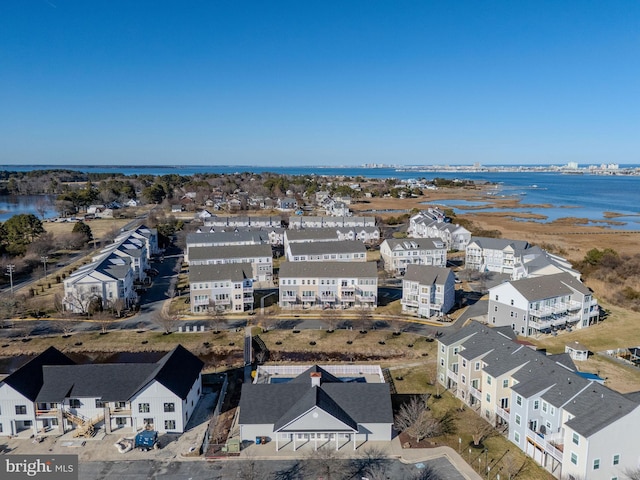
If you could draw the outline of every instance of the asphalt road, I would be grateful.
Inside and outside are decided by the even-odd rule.
[[[301,480],[326,478],[326,473],[330,473],[333,480],[361,480],[366,473],[362,460],[338,460],[332,459],[328,462],[311,462],[305,459],[297,460],[254,460],[247,458],[242,460],[228,460],[211,462],[199,461],[170,462],[152,461],[89,462],[79,464],[79,478],[96,480],[127,479],[197,480],[201,479],[222,480]],[[404,464],[397,460],[386,459],[377,461],[380,471],[384,472],[384,478],[396,480],[414,480],[427,468],[431,468],[440,479],[455,480],[465,479],[446,458],[442,457],[422,464]],[[330,472],[326,471],[326,463],[331,463]]]

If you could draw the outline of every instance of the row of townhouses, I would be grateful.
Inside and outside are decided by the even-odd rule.
[[[548,355],[516,342],[514,332],[511,326],[492,328],[476,322],[471,322],[460,330],[444,336],[438,342],[438,381],[492,425],[499,426],[513,443],[556,477],[576,480],[590,478],[613,480],[625,478],[625,470],[637,468],[639,459],[634,435],[640,427],[640,396],[638,392],[623,395],[608,388],[579,371],[568,354]]]
[[[202,391],[202,361],[179,345],[155,363],[89,364],[76,364],[61,352],[51,347],[0,381],[0,436],[15,436],[24,432],[28,435],[61,434],[75,429],[76,436],[91,435],[99,429],[109,434],[117,430],[128,433],[147,428],[162,432],[183,433],[197,405]]]
[[[445,243],[447,250],[453,250],[464,251],[471,240],[471,232],[459,225],[447,222],[447,218],[442,210],[436,207],[431,207],[426,210],[421,211],[409,218],[408,234],[412,237],[419,238],[439,238]]]
[[[64,292],[63,305],[66,311],[77,313],[87,313],[91,304],[95,302],[100,302],[103,308],[110,308],[118,302],[127,308],[134,304],[137,300],[135,285],[146,281],[151,256],[159,253],[157,231],[143,226],[121,233],[114,241],[95,256],[90,263],[73,272],[64,282]]]
[[[447,259],[447,248],[443,241],[437,238],[405,238],[403,239],[385,239],[380,246],[380,255],[384,265],[385,270],[395,275],[404,275],[409,265],[413,264],[446,267]]]

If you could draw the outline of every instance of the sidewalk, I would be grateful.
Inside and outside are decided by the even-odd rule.
[[[418,449],[402,449],[398,435],[391,442],[371,441],[360,444],[353,451],[352,442],[347,442],[341,445],[338,451],[343,458],[356,458],[360,456],[363,450],[370,448],[385,452],[388,458],[395,458],[406,464],[426,463],[441,458],[445,458],[465,480],[482,480],[481,476],[453,449],[449,447],[441,447]],[[262,445],[251,445],[243,449],[239,458],[249,458],[253,460],[299,460],[313,451],[313,444],[300,445],[294,452],[291,445],[281,446],[280,451],[275,450],[275,442],[272,441]]]

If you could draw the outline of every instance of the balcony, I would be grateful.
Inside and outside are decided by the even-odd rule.
[[[406,299],[403,298],[401,301],[401,304],[404,305],[408,306],[417,307],[419,306],[419,304],[418,300]]]
[[[481,390],[475,388],[471,386],[469,386],[469,394],[479,400],[481,400],[482,396],[481,394]]]
[[[367,303],[375,303],[376,301],[376,297],[374,296],[368,296],[360,295],[356,295],[356,299],[360,302]]]
[[[340,288],[342,293],[349,292],[355,292],[355,286],[353,285],[349,285],[351,286],[341,286]]]
[[[35,413],[37,417],[57,417],[58,413],[59,413],[59,409],[55,408],[51,408],[49,409],[37,409]]]
[[[285,301],[294,302],[298,300],[298,296],[294,294],[295,295],[285,294],[287,293],[281,295],[283,296],[281,297],[282,301]]]
[[[508,408],[504,408],[496,407],[496,414],[507,422],[510,422],[510,412]]]
[[[527,429],[526,435],[528,440],[542,448],[546,453],[550,455],[559,462],[562,462],[563,456],[563,445],[554,445],[550,439],[553,436],[549,435],[546,436],[540,433],[535,432],[529,429]]]
[[[109,411],[110,415],[114,417],[121,416],[129,416],[131,415],[131,411],[130,407],[118,407],[120,408],[113,407],[115,408],[110,408]]]
[[[448,378],[457,383],[458,381],[458,373],[455,372],[451,370],[447,369],[447,378]]]
[[[225,298],[221,299],[216,299],[214,300],[216,305],[230,305],[231,303],[231,299],[229,298]]]
[[[335,302],[336,300],[336,296],[333,294],[324,294],[319,297],[321,302]]]

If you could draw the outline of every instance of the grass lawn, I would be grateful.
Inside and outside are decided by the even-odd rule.
[[[92,234],[95,239],[100,239],[113,231],[118,231],[129,222],[132,220],[115,218],[113,219],[95,219],[85,223],[91,227]],[[73,222],[44,222],[43,225],[46,231],[51,233],[55,236],[67,234],[71,233],[75,225]]]

